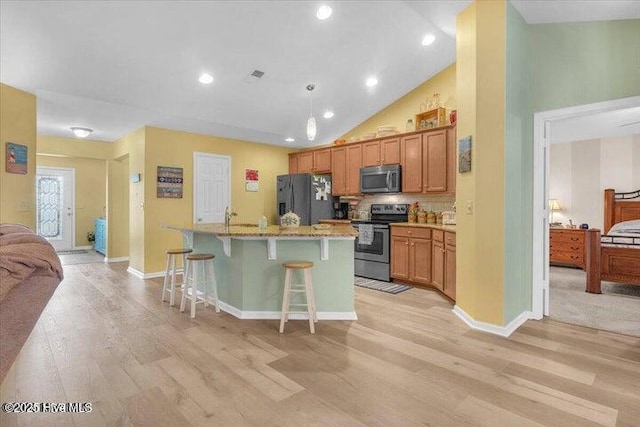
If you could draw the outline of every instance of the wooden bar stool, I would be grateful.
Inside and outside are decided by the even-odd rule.
[[[189,254],[187,257],[185,284],[182,295],[180,311],[184,312],[187,298],[191,301],[191,310],[190,317],[195,318],[196,303],[203,303],[206,307],[209,303],[209,287],[211,287],[216,312],[220,312],[217,291],[217,285],[214,268],[214,260],[215,256],[212,254]]]
[[[315,328],[314,323],[317,322],[317,315],[312,281],[311,270],[314,264],[309,261],[291,261],[283,263],[285,270],[285,278],[282,307],[282,311],[279,332],[283,333],[285,324],[288,320],[290,313],[304,313],[303,311],[293,312],[289,310],[291,306],[306,306],[309,319],[310,332],[315,334]],[[304,277],[304,284],[291,284],[291,276],[293,270],[302,270]],[[306,303],[302,303],[290,304],[291,293],[305,293]]]
[[[175,286],[177,271],[177,256],[181,254],[182,262],[182,276],[181,289],[184,285],[186,276],[186,255],[192,252],[192,249],[181,248],[179,249],[171,249],[166,251],[166,270],[164,278],[163,288],[161,302],[166,301],[165,297],[168,292],[169,296],[170,306],[173,306],[175,302]]]

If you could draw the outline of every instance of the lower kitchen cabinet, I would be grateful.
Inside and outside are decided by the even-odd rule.
[[[431,229],[414,227],[392,227],[391,236],[391,277],[397,279],[404,279],[415,283],[428,285],[431,280]]]
[[[418,285],[428,285],[436,289],[455,301],[456,293],[456,277],[455,273],[456,265],[456,258],[455,233],[422,226],[395,226],[391,225],[391,278]]]

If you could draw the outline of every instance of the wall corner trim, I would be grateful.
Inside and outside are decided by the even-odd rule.
[[[523,312],[508,324],[505,326],[500,326],[488,323],[477,321],[457,305],[451,310],[464,322],[473,329],[505,337],[509,337],[514,331],[526,321],[533,318],[533,313],[530,311],[525,311]]]
[[[106,258],[105,256],[104,262],[107,263],[113,263],[129,261],[129,257],[127,256],[128,257],[124,257]]]
[[[161,277],[164,277],[165,273],[164,271],[148,273],[144,273],[130,266],[127,268],[127,272],[139,278],[144,280],[149,279]],[[119,261],[115,261],[113,262],[117,262]]]

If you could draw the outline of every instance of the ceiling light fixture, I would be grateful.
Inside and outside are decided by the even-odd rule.
[[[320,20],[324,20],[330,17],[332,13],[332,8],[326,5],[321,5],[318,9],[316,13],[316,17]]]
[[[377,85],[378,83],[378,79],[375,77],[369,77],[366,81],[366,86],[369,87],[373,87]]]
[[[422,45],[425,46],[431,45],[436,39],[436,37],[432,34],[428,34],[424,36],[422,40]]]
[[[310,116],[307,122],[306,130],[308,139],[312,142],[315,138],[317,133],[316,122],[315,118],[313,117],[312,106],[312,92],[316,86],[314,84],[310,84],[305,87],[310,92]]]
[[[205,84],[211,84],[213,81],[213,76],[207,73],[202,73],[198,79],[200,83]]]
[[[323,116],[325,119],[329,119],[333,117],[334,115],[335,114],[331,111],[325,111]]]
[[[73,132],[76,137],[81,138],[85,138],[90,135],[93,131],[92,129],[80,127],[70,127],[70,130]]]
[[[295,139],[291,137],[288,137],[284,140],[287,142],[294,142],[295,140]]]

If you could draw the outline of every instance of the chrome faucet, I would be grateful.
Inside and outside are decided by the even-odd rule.
[[[230,221],[232,216],[237,216],[237,213],[230,210],[231,209],[227,206],[225,209],[225,223],[224,223],[227,228],[230,226]]]

